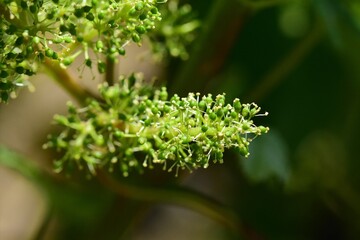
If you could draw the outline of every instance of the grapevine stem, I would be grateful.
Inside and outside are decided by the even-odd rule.
[[[107,57],[106,60],[106,65],[105,80],[108,84],[110,86],[114,85],[114,76],[115,64],[115,60],[111,58]]]
[[[174,188],[165,188],[134,185],[121,181],[117,181],[106,173],[100,170],[97,175],[99,181],[112,191],[120,195],[136,200],[151,202],[159,202],[175,204],[192,209],[207,216],[232,230],[237,234],[243,236],[247,239],[250,239],[247,235],[248,231],[243,224],[234,213],[227,208],[203,195],[189,189],[182,188],[178,187]]]
[[[90,97],[94,97],[91,93],[77,83],[67,70],[66,70],[60,66],[58,62],[53,61],[49,59],[45,59],[44,63],[43,64],[48,72],[58,84],[62,87],[73,97],[81,104],[85,104],[85,102],[86,98]]]
[[[52,219],[53,215],[53,211],[52,207],[49,207],[49,209],[47,209],[46,214],[43,219],[41,224],[38,230],[33,238],[33,240],[41,240],[45,239],[45,236],[46,234]]]

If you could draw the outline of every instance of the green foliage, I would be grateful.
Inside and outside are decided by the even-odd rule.
[[[125,177],[133,167],[140,170],[148,165],[151,169],[154,163],[163,164],[165,169],[190,169],[209,166],[209,161],[222,162],[224,149],[233,147],[238,148],[242,155],[247,156],[249,144],[253,137],[268,131],[268,128],[255,126],[251,119],[259,113],[260,109],[256,104],[241,104],[237,98],[232,105],[225,105],[225,95],[218,95],[214,100],[210,94],[201,98],[198,94],[190,93],[186,99],[175,95],[168,101],[166,88],[156,90],[149,87],[133,75],[128,78],[121,79],[119,84],[112,86],[102,85],[99,90],[104,102],[93,99],[85,108],[77,110],[73,105],[69,105],[69,117],[56,116],[57,123],[67,128],[62,134],[53,137],[47,145],[64,151],[63,157],[55,163],[57,171],[61,171],[66,165],[78,165],[81,169],[84,162],[93,175],[97,168],[107,166],[111,172],[117,164]],[[0,4],[2,19],[1,24],[1,73],[1,101],[8,102],[9,95],[15,92],[17,86],[23,85],[26,77],[37,73],[38,64],[49,65],[49,61],[65,69],[73,63],[78,56],[83,55],[84,65],[91,68],[93,60],[89,56],[90,50],[95,54],[98,72],[110,74],[107,65],[108,60],[115,62],[118,56],[125,54],[125,46],[131,41],[140,44],[141,36],[154,29],[157,21],[161,19],[159,11],[156,6],[156,1],[151,0],[131,1],[70,1],[66,0],[52,1],[38,1],[10,0]],[[149,36],[153,43],[154,51],[166,58],[166,51],[170,56],[188,58],[186,47],[193,38],[193,32],[199,25],[199,21],[191,19],[191,9],[189,5],[178,6],[178,1],[171,1],[163,11],[167,20],[160,25],[158,31]],[[141,165],[138,158],[146,158]],[[61,77],[60,81],[66,81]]]
[[[77,103],[67,105],[70,113],[55,117],[56,127],[46,146],[56,151],[45,151],[40,167],[28,159],[0,146],[0,164],[19,173],[42,189],[52,211],[43,223],[52,223],[44,238],[59,239],[168,239],[174,236],[183,239],[359,239],[360,213],[359,136],[360,106],[359,83],[360,41],[359,0],[320,0],[316,1],[292,0],[170,0],[165,4],[159,1],[125,0],[73,0],[0,0],[0,95],[3,102],[14,96],[24,85],[29,85],[41,71],[54,78]],[[40,118],[45,111],[25,96],[13,104],[0,106],[0,142],[31,156],[43,156],[34,151],[34,146],[41,150],[47,126]],[[145,53],[152,53],[156,60],[161,60],[162,72],[156,83],[167,88],[154,88],[152,83],[135,74],[115,79],[119,58],[122,71],[133,72],[124,68],[129,45],[141,45],[145,40]],[[76,76],[81,76],[96,71],[101,72],[99,92],[92,92],[82,86],[70,73],[78,68]],[[191,213],[163,209],[162,203],[179,205],[211,217],[209,221]],[[242,104],[253,100],[271,113],[271,118],[259,118],[260,111],[250,118],[248,109],[260,110],[255,104]],[[52,103],[53,95],[47,95],[41,100],[55,112],[59,112]],[[60,174],[41,170],[55,158],[55,168]],[[33,115],[28,119],[21,119],[21,104]],[[271,126],[272,131],[257,138],[261,131],[267,131],[261,125]],[[0,193],[4,198],[8,191],[5,185]],[[13,216],[23,218],[23,214],[14,212]],[[178,170],[183,175],[174,179]],[[32,139],[26,137],[28,128]],[[33,117],[39,125],[30,122]],[[92,177],[88,181],[83,175]],[[222,202],[212,201],[212,197]]]
[[[161,19],[155,0],[123,1],[78,0],[40,1],[11,0],[0,3],[0,13],[1,17],[0,28],[1,39],[0,44],[0,86],[1,102],[7,102],[10,93],[14,93],[17,87],[26,84],[26,78],[37,72],[39,63],[43,63],[45,58],[59,62],[64,69],[71,64],[78,56],[83,55],[85,66],[91,67],[93,61],[102,66],[104,56],[114,60],[117,56],[125,53],[124,47],[130,42],[140,43],[142,35],[153,29],[156,22]],[[97,60],[90,59],[90,49],[94,52]],[[99,72],[103,74],[103,67],[99,67]],[[77,50],[80,45],[81,49]]]
[[[80,224],[95,222],[97,217],[111,200],[112,196],[99,188],[95,186],[89,187],[83,185],[82,188],[71,183],[66,183],[56,180],[48,173],[44,171],[32,161],[25,157],[1,145],[0,146],[0,165],[12,170],[20,174],[32,183],[36,185],[39,189],[48,199],[49,208],[53,208],[52,211],[56,212],[60,217],[73,224],[76,223]],[[98,194],[100,190],[103,194]]]
[[[99,90],[104,101],[102,103],[92,99],[86,107],[77,109],[70,103],[67,117],[58,115],[55,118],[56,123],[64,127],[64,131],[59,135],[52,136],[46,147],[52,147],[64,151],[63,157],[56,162],[57,171],[61,171],[68,165],[77,165],[81,170],[84,164],[91,174],[96,174],[97,169],[107,167],[111,172],[118,168],[126,177],[133,168],[141,171],[145,168],[158,164],[163,165],[163,169],[170,171],[176,167],[176,176],[179,169],[186,169],[207,168],[210,161],[222,163],[224,150],[228,148],[236,148],[244,157],[249,155],[248,146],[255,137],[267,132],[268,128],[261,126],[255,126],[252,119],[260,114],[260,108],[255,104],[241,104],[239,100],[235,99],[232,105],[226,103],[224,94],[214,97],[210,94],[201,98],[199,93],[190,93],[187,97],[181,98],[175,95],[168,100],[168,94],[165,87],[155,90],[145,83],[139,75],[120,78],[120,82],[111,87],[106,84],[101,85]]]

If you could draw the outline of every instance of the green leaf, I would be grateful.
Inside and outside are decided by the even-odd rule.
[[[243,168],[245,175],[251,180],[255,182],[267,181],[270,177],[271,178],[275,177],[285,183],[289,176],[288,155],[288,150],[286,145],[284,141],[280,135],[276,131],[272,129],[269,133],[265,135],[260,138],[254,140],[250,146],[250,153],[249,159],[243,160],[243,158],[240,162]]]
[[[67,222],[78,223],[90,223],[97,220],[98,216],[102,214],[104,208],[106,209],[112,195],[102,189],[97,187],[92,184],[92,187],[83,185],[57,181],[50,175],[43,171],[30,160],[13,151],[10,150],[5,147],[0,145],[0,165],[4,166],[20,174],[40,188],[48,199],[49,203],[59,215],[61,217]]]

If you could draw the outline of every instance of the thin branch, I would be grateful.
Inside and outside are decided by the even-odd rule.
[[[51,222],[51,220],[53,216],[53,211],[52,207],[49,207],[47,210],[46,214],[43,218],[42,222],[34,237],[33,236],[33,240],[41,240],[45,239],[45,235],[46,235],[48,229]]]
[[[96,98],[95,96],[85,89],[85,88],[78,84],[66,69],[62,68],[58,62],[51,60],[46,58],[43,64],[45,67],[47,71],[54,79],[60,85],[73,97],[81,104],[84,104],[87,98],[90,97]]]
[[[116,180],[108,174],[102,171],[98,171],[98,179],[101,183],[114,192],[120,195],[136,200],[151,202],[159,202],[175,204],[192,209],[209,217],[225,226],[246,239],[250,239],[248,229],[243,225],[234,212],[218,203],[201,194],[191,190],[182,188],[166,188],[143,186],[135,185]]]
[[[109,57],[107,57],[106,60],[106,67],[105,76],[105,80],[109,85],[110,86],[114,84],[114,76],[115,64],[115,60]]]

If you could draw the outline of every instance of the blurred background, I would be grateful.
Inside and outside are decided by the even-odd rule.
[[[218,223],[196,212],[176,206],[144,203],[117,196],[107,191],[90,181],[91,191],[58,191],[46,179],[30,173],[34,167],[51,174],[51,153],[43,151],[41,147],[51,129],[51,118],[56,113],[66,113],[66,101],[71,99],[62,89],[44,75],[33,77],[34,92],[22,91],[19,97],[7,105],[0,105],[0,145],[26,156],[31,165],[25,171],[12,171],[18,167],[0,167],[0,239],[49,239],[213,239],[360,239],[360,142],[358,138],[360,131],[360,3],[356,0],[226,0],[199,0],[195,1],[171,1],[163,8],[170,8],[172,14],[165,15],[160,30],[194,21],[200,21],[202,25],[191,32],[191,37],[184,38],[168,35],[160,39],[161,30],[151,37],[163,43],[156,46],[145,43],[142,47],[130,46],[126,57],[120,60],[118,73],[129,73],[133,71],[145,71],[146,76],[158,75],[158,82],[167,85],[172,94],[187,95],[188,91],[215,94],[225,92],[228,100],[238,97],[243,102],[256,102],[269,116],[256,118],[257,123],[271,127],[269,133],[253,141],[249,159],[243,159],[237,152],[227,151],[223,165],[212,165],[209,169],[195,171],[172,181],[205,194],[229,207],[239,217],[250,234],[239,236],[235,235]],[[98,83],[90,76],[80,79],[81,84],[93,89]],[[1,157],[16,161],[17,157],[3,150]],[[166,48],[173,49],[168,54],[164,53]],[[155,49],[155,58],[150,54]],[[74,75],[79,74],[74,67]]]

